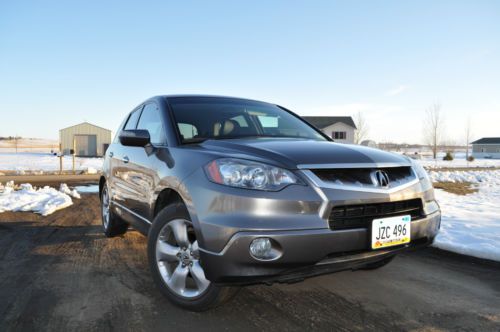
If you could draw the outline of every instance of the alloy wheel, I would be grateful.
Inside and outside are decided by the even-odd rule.
[[[204,271],[200,263],[200,259],[198,243],[195,237],[194,230],[190,221],[183,219],[175,219],[164,226],[159,233],[156,243],[156,259],[157,265],[164,282],[169,289],[177,295],[186,298],[194,298],[201,295],[210,286],[210,281],[206,279]]]

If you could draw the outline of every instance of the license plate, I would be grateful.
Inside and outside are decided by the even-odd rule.
[[[374,219],[372,223],[372,236],[371,241],[372,249],[378,249],[393,246],[409,243],[411,235],[410,226],[411,228],[411,216],[407,215],[400,216],[377,219]]]

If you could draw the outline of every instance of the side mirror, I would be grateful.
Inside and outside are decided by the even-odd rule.
[[[125,146],[130,146],[143,147],[150,143],[150,136],[148,131],[146,130],[124,130],[120,133],[119,137],[120,143]]]

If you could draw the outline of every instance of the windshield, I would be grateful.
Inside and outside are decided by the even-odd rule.
[[[260,102],[230,98],[208,97],[172,97],[168,99],[172,110],[175,122],[179,130],[181,142],[185,144],[201,142],[208,139],[228,139],[269,137],[280,138],[298,138],[318,140],[327,140],[319,132],[295,116],[275,105]]]

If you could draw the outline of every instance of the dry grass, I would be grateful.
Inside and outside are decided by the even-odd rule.
[[[473,187],[472,183],[468,182],[434,182],[436,183],[433,183],[435,189],[441,189],[450,193],[452,193],[458,195],[466,195],[474,193],[478,191],[478,189],[474,187]]]

